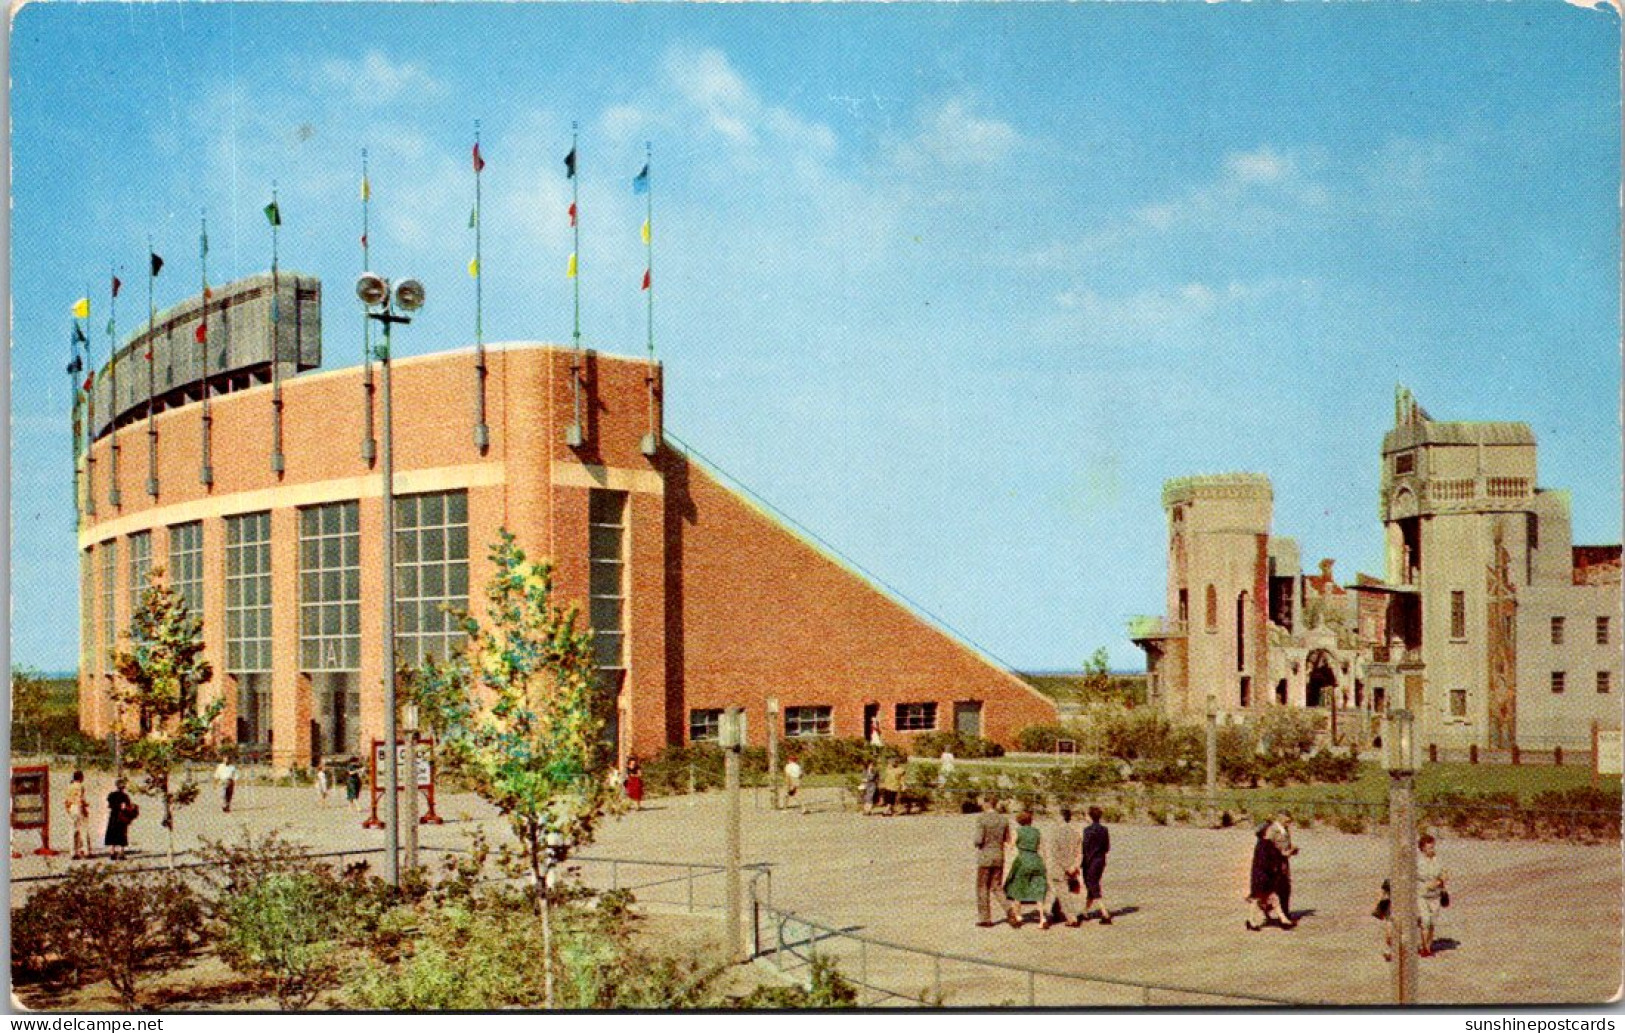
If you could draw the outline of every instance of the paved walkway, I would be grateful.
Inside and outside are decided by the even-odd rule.
[[[1104,888],[1119,916],[1112,927],[975,929],[969,817],[940,815],[872,819],[837,810],[835,791],[814,791],[814,813],[769,811],[764,794],[746,794],[744,860],[773,862],[773,903],[841,929],[899,943],[1011,963],[1121,979],[1340,1004],[1381,1004],[1389,1000],[1389,970],[1380,957],[1382,928],[1370,915],[1387,862],[1387,839],[1314,828],[1295,834],[1302,853],[1294,860],[1294,910],[1308,911],[1297,930],[1244,931],[1242,901],[1253,840],[1249,829],[1116,826]],[[1439,850],[1455,897],[1439,928],[1448,948],[1422,963],[1422,999],[1428,1003],[1576,1003],[1608,1000],[1621,984],[1621,856],[1619,847],[1461,840],[1445,833]],[[381,846],[382,832],[363,830],[337,794],[323,807],[311,788],[242,787],[232,815],[221,815],[212,792],[180,814],[178,841],[186,848],[202,835],[219,838],[275,827],[318,850]],[[646,810],[607,822],[589,855],[717,864],[722,860],[724,797],[714,794],[653,800]],[[852,941],[825,940],[819,947],[837,955],[851,974],[867,962],[872,980],[913,997],[934,992],[938,977],[928,959],[872,949],[864,959]],[[1025,980],[949,963],[940,975],[944,1004],[1027,1003]],[[460,847],[475,823],[486,826],[494,842],[507,835],[504,824],[477,798],[460,796],[441,800],[447,824],[423,829],[424,844]],[[1040,1004],[1144,1003],[1137,993],[1045,978],[1033,989]],[[639,893],[643,899],[684,907],[690,890],[686,873],[676,869]],[[134,842],[162,853],[155,808],[145,800]],[[29,856],[12,862],[14,875],[63,869],[66,862]],[[652,882],[663,873],[624,864],[613,875],[624,885]],[[700,875],[692,892],[701,906],[720,899],[720,879]],[[607,885],[607,865],[586,865],[586,878]],[[1153,994],[1153,1003],[1186,1003],[1175,995]],[[34,847],[33,833],[21,833],[19,845]],[[107,788],[92,775],[98,801]]]

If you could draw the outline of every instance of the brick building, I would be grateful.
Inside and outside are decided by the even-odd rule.
[[[859,736],[875,728],[895,743],[918,731],[958,729],[1009,742],[1024,725],[1054,720],[1054,705],[1017,678],[925,620],[781,524],[661,436],[663,369],[657,364],[538,344],[510,343],[402,359],[393,364],[398,649],[410,661],[458,643],[444,604],[480,608],[486,548],[505,526],[530,554],[554,560],[559,591],[581,607],[596,633],[602,687],[616,699],[610,732],[622,757],[715,736],[722,707],[745,707],[750,742],[764,742],[767,698],[777,698],[788,736]],[[226,701],[223,737],[269,753],[278,768],[306,765],[317,755],[358,752],[382,730],[381,477],[372,441],[380,432],[376,374],[364,366],[320,372],[320,283],[287,273],[219,287],[208,298],[206,345],[197,343],[206,300],[196,297],[166,312],[111,359],[75,420],[81,559],[81,726],[95,736],[115,727],[110,657],[153,566],[201,613],[213,679],[204,692]]]

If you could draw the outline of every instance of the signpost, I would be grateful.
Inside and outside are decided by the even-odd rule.
[[[41,833],[41,845],[34,853],[41,856],[57,856],[60,852],[50,848],[49,835],[50,813],[49,766],[14,767],[11,773],[11,829],[16,830],[38,829]]]
[[[418,824],[443,824],[443,819],[437,814],[435,789],[432,739],[419,737],[416,744],[424,749],[415,752],[416,788],[427,795],[428,811],[419,819]],[[371,814],[363,823],[363,828],[381,828],[385,825],[378,816],[378,801],[385,791],[379,773],[388,769],[388,758],[383,739],[373,739],[370,762],[371,774]],[[404,777],[409,768],[407,762],[407,743],[399,738],[396,742],[396,770],[398,774],[397,790],[404,787]]]
[[[1617,729],[1603,729],[1594,721],[1592,727],[1593,748],[1592,783],[1595,787],[1600,776],[1625,774],[1625,730]]]

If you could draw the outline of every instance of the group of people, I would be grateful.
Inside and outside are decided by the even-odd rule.
[[[351,810],[360,811],[360,798],[364,782],[361,763],[358,759],[352,758],[335,772],[330,769],[325,758],[318,758],[314,766],[313,777],[319,801],[322,805],[326,804],[331,793],[338,785],[342,785],[346,800]]]
[[[1296,928],[1297,923],[1290,910],[1291,884],[1291,858],[1298,852],[1291,839],[1292,817],[1284,811],[1259,825],[1255,832],[1255,841],[1247,900],[1249,912],[1243,923],[1249,931],[1259,931],[1273,920],[1286,929]]]
[[[866,763],[861,780],[860,800],[862,813],[866,815],[881,813],[887,816],[894,815],[904,792],[907,770],[907,761],[899,756],[892,756],[882,769],[874,759]]]
[[[126,779],[120,777],[115,780],[114,789],[107,795],[107,821],[104,831],[103,842],[112,860],[125,860],[129,845],[129,828],[139,815],[139,808],[128,795]],[[64,796],[64,806],[72,831],[72,846],[71,855],[72,859],[88,859],[95,856],[92,833],[90,802],[83,770],[75,770],[71,776],[68,789]]]
[[[1102,879],[1111,845],[1109,831],[1102,821],[1103,811],[1098,805],[1088,808],[1089,824],[1083,827],[1074,822],[1070,807],[1060,808],[1060,821],[1045,833],[1035,826],[1032,811],[1022,808],[1013,827],[1001,803],[987,797],[968,805],[978,813],[973,845],[977,852],[978,927],[993,927],[996,900],[1002,898],[1006,921],[1014,928],[1024,924],[1026,911],[1037,905],[1041,929],[1061,922],[1076,928],[1098,912],[1100,925],[1112,925],[1112,913],[1103,900]]]

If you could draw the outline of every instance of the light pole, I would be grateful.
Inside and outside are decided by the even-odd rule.
[[[416,311],[424,302],[424,288],[415,278],[401,281],[392,292],[390,283],[374,273],[366,272],[357,280],[356,293],[368,310],[367,315],[383,325],[383,343],[374,353],[382,368],[382,448],[383,630],[382,636],[386,756],[386,878],[397,890],[400,886],[399,849],[400,845],[399,780],[395,630],[392,404],[391,375],[391,336],[393,324],[410,324],[411,318],[394,312],[396,304],[405,312]]]
[[[766,702],[766,728],[771,806],[775,812],[780,806],[779,748],[777,731],[779,715],[779,702],[777,697],[767,697]]]
[[[741,848],[740,754],[744,746],[742,711],[737,707],[729,706],[723,715],[722,744],[725,754],[725,787],[727,796],[725,891],[726,951],[729,964],[744,961],[740,928],[741,916],[741,875],[740,870]]]
[[[1205,749],[1205,783],[1210,807],[1216,791],[1217,781],[1217,716],[1216,697],[1210,692],[1207,698]]]
[[[1389,774],[1389,814],[1392,854],[1390,881],[1390,909],[1395,931],[1393,948],[1395,960],[1393,980],[1395,1002],[1401,1004],[1414,1004],[1418,995],[1416,819],[1414,801],[1414,779],[1418,764],[1413,718],[1409,710],[1389,711],[1385,718],[1383,733],[1384,765]]]

